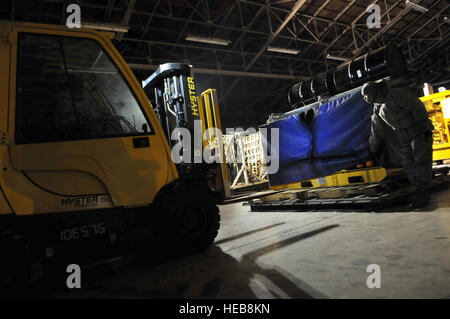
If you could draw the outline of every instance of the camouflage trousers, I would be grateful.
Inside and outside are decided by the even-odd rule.
[[[404,171],[411,184],[419,188],[426,188],[431,185],[432,175],[432,157],[433,151],[432,147],[433,141],[431,132],[424,133],[420,133],[410,136],[402,138],[401,154]]]

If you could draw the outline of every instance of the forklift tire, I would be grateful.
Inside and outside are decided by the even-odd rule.
[[[155,239],[157,246],[163,249],[166,257],[185,255],[201,251],[207,249],[214,241],[218,233],[220,225],[220,218],[219,211],[214,197],[207,184],[200,181],[183,181],[177,180],[164,188],[157,198],[156,205],[157,209],[155,216],[156,221],[155,228]]]
[[[30,265],[29,248],[24,237],[11,231],[3,231],[0,235],[0,252],[2,256],[0,260],[0,296],[14,296],[20,293],[24,293],[24,289],[28,288],[30,284],[30,278],[31,274],[30,269]]]

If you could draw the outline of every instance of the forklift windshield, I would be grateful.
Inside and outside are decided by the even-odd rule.
[[[152,130],[149,122],[119,70],[98,43],[92,39],[23,33],[19,35],[18,52],[18,71],[16,143],[30,143],[60,141],[65,140],[117,137],[134,135],[151,134]]]

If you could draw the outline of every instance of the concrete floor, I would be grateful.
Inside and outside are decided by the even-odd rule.
[[[172,261],[159,265],[136,268],[123,261],[112,262],[108,267],[110,274],[103,279],[92,282],[84,288],[46,296],[68,298],[219,298],[450,298],[450,188],[433,193],[432,202],[425,210],[412,212],[381,212],[373,213],[329,212],[252,213],[240,203],[221,207],[222,225],[215,244],[204,253]],[[368,264],[378,264],[381,269],[381,288],[369,289],[366,284],[367,277],[371,274],[366,271]]]

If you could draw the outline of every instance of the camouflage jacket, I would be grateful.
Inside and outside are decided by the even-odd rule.
[[[428,113],[423,103],[409,90],[405,88],[389,88],[386,94],[377,97],[374,104],[374,113],[372,116],[372,130],[370,139],[371,149],[372,152],[377,151],[381,142],[380,139],[384,136],[383,132],[386,128],[380,121],[384,122],[395,131],[403,141],[411,139],[418,134],[433,130],[434,127],[428,117]]]

